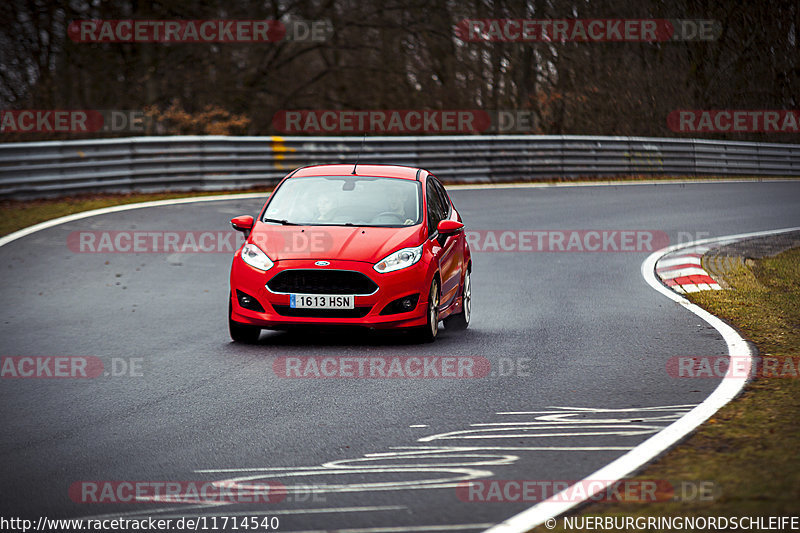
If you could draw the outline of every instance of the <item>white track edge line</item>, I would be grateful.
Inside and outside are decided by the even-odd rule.
[[[682,417],[617,459],[586,477],[583,481],[603,480],[599,483],[584,483],[592,489],[582,501],[570,501],[569,488],[486,530],[485,533],[524,533],[550,519],[558,516],[583,503],[610,485],[637,470],[667,450],[694,430],[740,393],[747,381],[745,378],[732,377],[722,379],[718,387],[701,403]],[[708,323],[719,332],[727,344],[729,357],[742,357],[746,362],[745,375],[749,375],[753,354],[747,342],[728,324],[663,285],[655,275],[655,265],[659,258],[677,249],[725,240],[736,240],[800,230],[800,226],[775,230],[748,233],[703,239],[684,244],[676,244],[653,253],[641,264],[641,272],[646,282],[654,289],[687,309]]]
[[[76,213],[45,221],[22,229],[0,238],[0,247],[21,238],[39,231],[70,222],[101,215],[136,209],[152,207],[159,207],[191,203],[228,200],[258,198],[266,198],[269,193],[248,193],[242,194],[215,195],[161,200],[138,203],[125,204]]]

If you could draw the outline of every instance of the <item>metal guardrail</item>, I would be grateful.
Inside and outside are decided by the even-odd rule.
[[[262,137],[174,136],[0,144],[0,198],[54,196],[83,192],[112,192],[182,190],[220,190],[272,185],[292,169],[300,166],[324,163],[354,163],[362,144],[362,137]],[[360,157],[361,163],[391,163],[425,168],[444,180],[475,183],[555,178],[604,177],[638,174],[687,176],[702,175],[800,176],[800,145],[687,139],[624,137],[503,135],[484,136],[368,137]]]

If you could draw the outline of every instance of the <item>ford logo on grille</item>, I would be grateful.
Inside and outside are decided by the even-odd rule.
[[[330,262],[326,261],[317,261],[316,260],[315,265],[320,266],[326,266],[330,265]]]

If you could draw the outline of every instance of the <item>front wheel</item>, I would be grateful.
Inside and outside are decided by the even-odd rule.
[[[229,298],[229,303],[228,320],[229,332],[231,339],[235,342],[251,344],[256,342],[260,336],[261,328],[255,326],[239,323],[232,320],[232,305]]]
[[[444,319],[444,325],[447,330],[465,330],[469,325],[471,314],[471,283],[469,270],[466,271],[464,280],[462,294],[462,309],[461,313],[450,316]]]
[[[439,288],[438,281],[434,279],[431,286],[428,300],[427,313],[427,324],[417,329],[417,337],[419,341],[429,343],[434,341],[438,334],[439,310]]]

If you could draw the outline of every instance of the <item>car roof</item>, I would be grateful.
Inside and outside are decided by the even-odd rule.
[[[422,178],[429,174],[427,171],[412,167],[393,165],[369,164],[360,164],[356,165],[356,173],[353,174],[354,164],[329,164],[327,165],[317,165],[300,168],[290,175],[290,177],[329,176],[346,176],[350,175],[376,177],[383,177],[416,180],[418,175]]]

